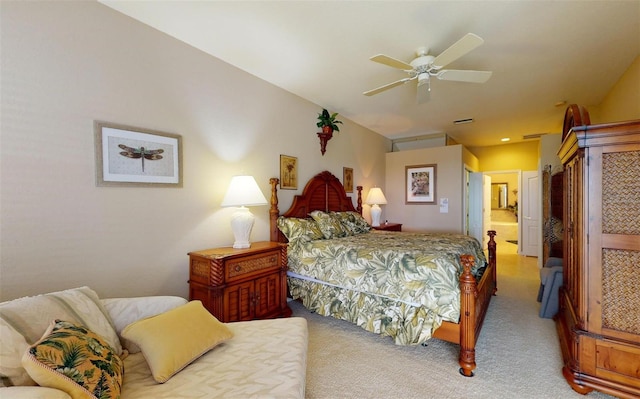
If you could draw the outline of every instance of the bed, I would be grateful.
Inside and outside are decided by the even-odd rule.
[[[369,331],[392,337],[397,344],[408,345],[420,344],[433,337],[460,345],[459,360],[461,374],[470,377],[474,375],[475,364],[475,345],[492,296],[496,294],[496,254],[495,231],[490,231],[487,257],[477,240],[465,235],[395,232],[371,230],[362,217],[362,186],[357,186],[357,206],[355,207],[338,179],[327,170],[313,177],[306,185],[301,195],[296,195],[290,208],[281,214],[279,210],[277,192],[278,178],[271,178],[270,241],[288,243],[288,286],[290,296],[312,311],[352,322]]]

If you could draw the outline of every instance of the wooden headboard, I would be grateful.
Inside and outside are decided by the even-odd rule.
[[[305,218],[314,210],[319,210],[327,212],[332,211],[354,211],[362,214],[362,186],[357,186],[357,207],[354,209],[352,199],[346,195],[345,189],[337,177],[327,171],[322,171],[308,181],[301,195],[295,195],[291,207],[281,215],[278,207],[277,186],[280,180],[276,178],[270,178],[271,190],[270,227],[270,241],[286,242],[286,238],[282,234],[277,227],[277,220],[278,216]]]

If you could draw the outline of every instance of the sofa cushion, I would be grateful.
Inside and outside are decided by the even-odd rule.
[[[85,399],[93,398],[108,399],[120,397],[124,369],[122,361],[111,346],[101,337],[80,324],[57,320],[52,322],[40,341],[30,347],[25,353],[22,359],[22,364],[32,378],[41,386],[58,389],[67,393],[74,399]]]
[[[67,393],[57,389],[37,386],[15,386],[13,387],[6,387],[1,389],[0,393],[0,397],[4,398],[17,399],[73,399]]]
[[[168,381],[171,377],[202,355],[217,345],[233,337],[233,333],[206,310],[200,301],[192,301],[184,305],[164,313],[135,322],[125,328],[122,332],[122,336],[140,347],[155,380],[160,383]]]
[[[306,319],[299,317],[273,319],[232,322],[225,324],[234,334],[233,338],[219,345],[195,361],[164,384],[158,384],[153,379],[148,365],[141,353],[130,355],[124,360],[126,375],[122,398],[149,399],[203,398],[258,398],[305,399],[308,333]]]
[[[120,334],[125,327],[132,323],[141,319],[157,315],[185,304],[189,301],[181,297],[173,296],[147,296],[145,297],[117,298],[110,298],[100,299],[103,305],[109,314],[114,324],[117,333]],[[140,352],[140,348],[132,342],[124,338],[121,339],[122,346],[131,354]]]
[[[122,351],[121,344],[108,314],[102,305],[96,293],[88,287],[81,287],[37,296],[17,299],[11,301],[0,303],[0,374],[3,386],[24,385],[36,385],[21,364],[22,357],[27,348],[39,340],[54,319],[59,319],[81,324],[105,339],[119,356]]]

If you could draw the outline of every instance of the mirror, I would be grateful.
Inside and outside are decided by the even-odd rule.
[[[491,209],[507,209],[508,203],[508,183],[491,183]]]

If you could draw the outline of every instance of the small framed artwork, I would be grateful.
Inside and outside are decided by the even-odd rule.
[[[353,168],[343,167],[343,185],[346,193],[352,193],[353,191]]]
[[[294,157],[286,155],[280,155],[280,185],[281,189],[297,189],[298,183],[297,161],[297,157]]]
[[[182,149],[181,136],[152,130],[121,125],[105,122],[95,121],[94,125],[96,160],[96,186],[131,186],[182,187]]]
[[[429,164],[427,165],[420,165],[406,166],[406,204],[436,204],[436,164]]]

